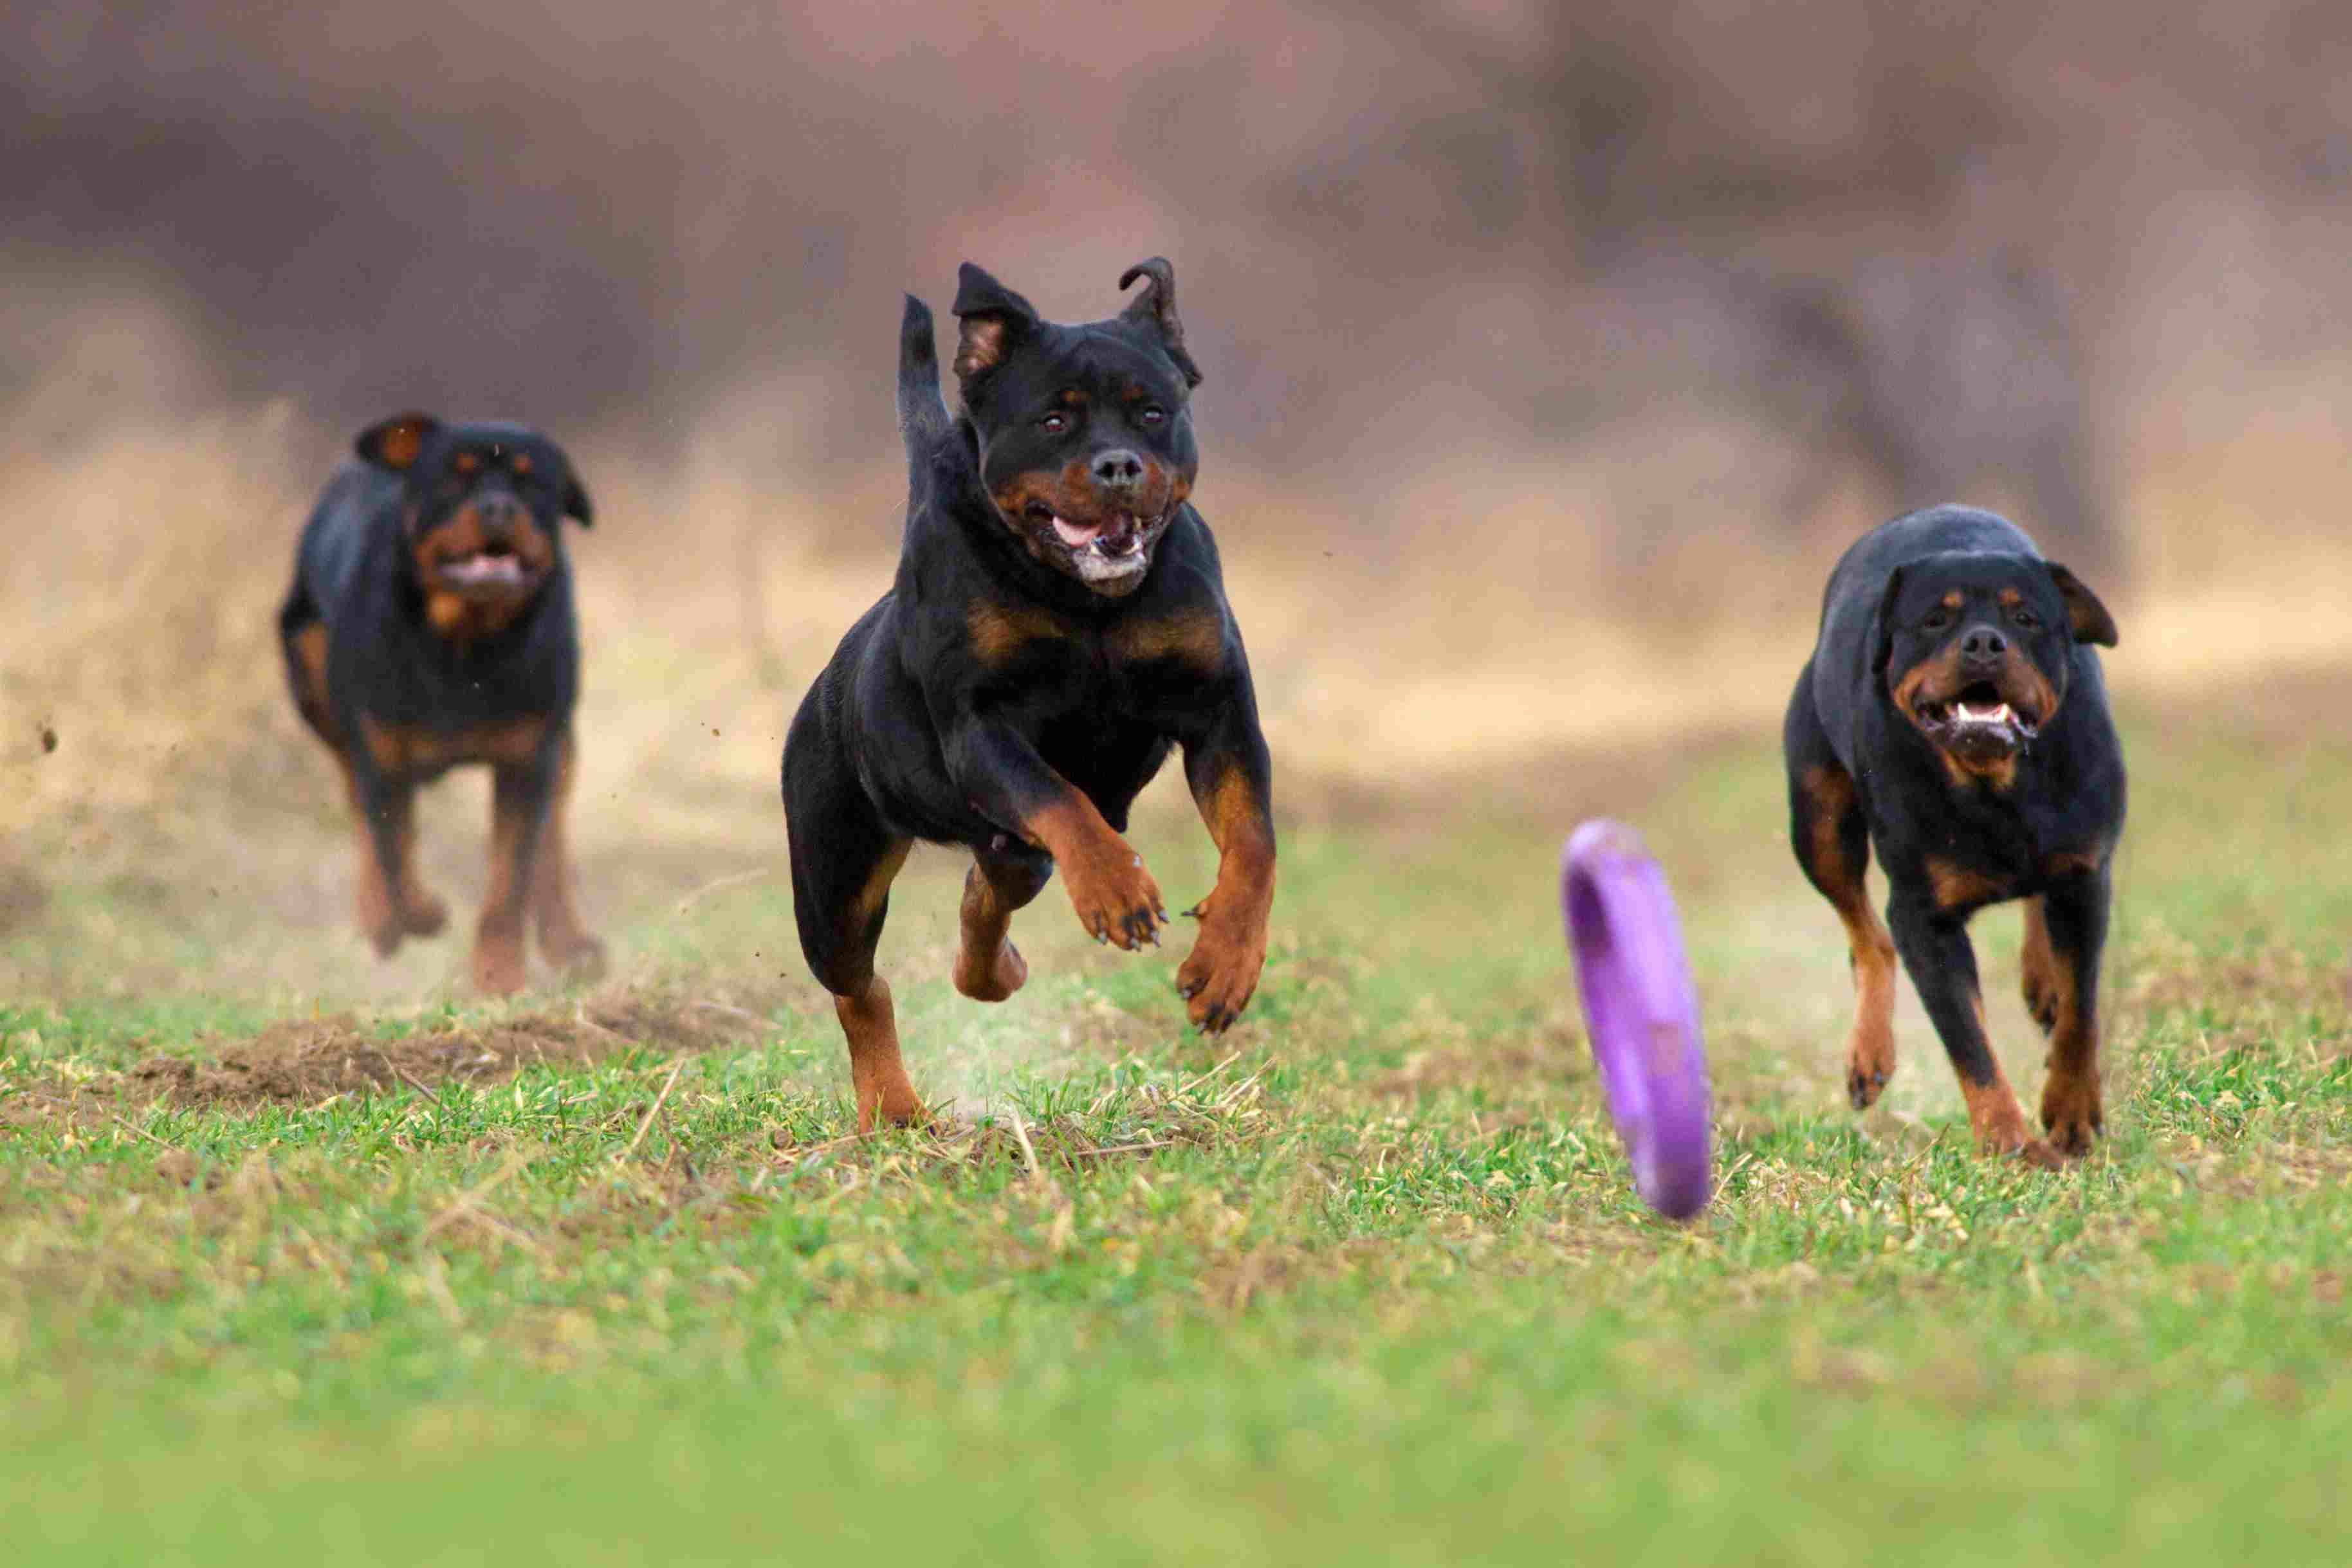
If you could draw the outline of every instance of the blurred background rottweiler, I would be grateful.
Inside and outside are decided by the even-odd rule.
[[[370,425],[355,441],[357,458],[333,476],[303,532],[278,626],[296,707],[338,761],[361,829],[358,919],[380,955],[392,955],[405,936],[436,935],[446,922],[446,904],[422,885],[415,865],[414,791],[457,764],[488,764],[495,775],[489,873],[471,965],[478,988],[505,994],[523,986],[525,915],[536,912],[542,954],[560,968],[600,972],[603,946],[583,928],[572,898],[563,814],[570,785],[580,664],[578,632],[561,518],[589,524],[593,508],[562,449],[533,430],[505,423],[447,423],[411,412]]]

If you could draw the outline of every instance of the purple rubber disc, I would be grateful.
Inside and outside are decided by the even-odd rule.
[[[1567,841],[1562,857],[1561,902],[1587,1028],[1612,1119],[1628,1153],[1638,1193],[1658,1213],[1674,1219],[1689,1219],[1704,1207],[1711,1193],[1710,1095],[1697,1002],[1676,914],[1664,873],[1633,828],[1597,818],[1581,824]]]

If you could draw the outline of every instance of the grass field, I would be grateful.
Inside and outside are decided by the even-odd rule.
[[[215,769],[209,816],[61,811],[1,886],[0,1349],[0,1516],[16,1562],[452,1563],[863,1561],[1926,1563],[2352,1560],[2352,758],[2339,685],[2312,676],[2222,700],[2126,705],[2136,789],[2109,980],[2108,1139],[2086,1164],[2050,1177],[1973,1155],[1949,1073],[1906,990],[1900,1074],[1880,1107],[1857,1120],[1840,1095],[1846,983],[1839,928],[1788,859],[1773,745],[1761,729],[1426,781],[1396,792],[1291,779],[1273,959],[1247,1023],[1215,1044],[1182,1035],[1170,951],[1131,959],[1085,942],[1055,887],[1018,925],[1035,978],[1003,1008],[964,1002],[947,985],[960,863],[938,851],[910,862],[884,946],[918,1086],[954,1113],[937,1133],[853,1139],[838,1032],[792,944],[780,823],[751,746],[740,777],[670,772],[583,810],[587,902],[624,961],[604,987],[487,1006],[448,990],[463,950],[446,940],[377,967],[341,915],[349,863],[324,766],[279,726]],[[1554,854],[1574,820],[1604,810],[1634,820],[1669,868],[1688,925],[1716,1066],[1720,1196],[1687,1229],[1645,1218],[1601,1113],[1550,904]],[[2029,1106],[2042,1066],[2015,990],[2016,917],[1977,923],[1997,1040]],[[1174,904],[1209,885],[1204,837],[1164,779],[1133,835]],[[479,792],[453,784],[426,804],[430,863],[463,907],[478,891]]]

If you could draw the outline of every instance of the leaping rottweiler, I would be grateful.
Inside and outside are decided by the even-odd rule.
[[[954,984],[969,998],[1001,1001],[1027,978],[1008,926],[1059,866],[1082,927],[1122,950],[1156,943],[1167,915],[1159,888],[1122,834],[1133,799],[1180,746],[1190,787],[1222,858],[1213,890],[1196,909],[1200,935],[1175,977],[1192,1023],[1212,1033],[1231,1025],[1253,996],[1264,961],[1276,861],[1269,761],[1244,653],[1208,527],[1189,502],[1199,460],[1188,399],[1202,377],[1184,344],[1169,264],[1155,257],[1121,277],[1146,287],[1117,318],[1079,326],[1047,323],[1025,299],[967,263],[955,303],[961,413],[951,419],[941,399],[929,310],[909,297],[899,341],[898,403],[911,484],[896,584],[848,632],[792,721],[781,768],[798,928],[807,962],[833,997],[847,1040],[861,1129],[923,1114],[902,1062],[888,987],[873,967],[892,879],[918,838],[970,850]]]

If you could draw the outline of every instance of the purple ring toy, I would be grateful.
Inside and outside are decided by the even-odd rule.
[[[1633,828],[1597,818],[1581,824],[1568,841],[1562,856],[1561,903],[1588,1032],[1612,1118],[1628,1153],[1639,1195],[1659,1214],[1680,1221],[1703,1209],[1711,1193],[1710,1093],[1697,1003],[1674,904],[1663,872]]]

